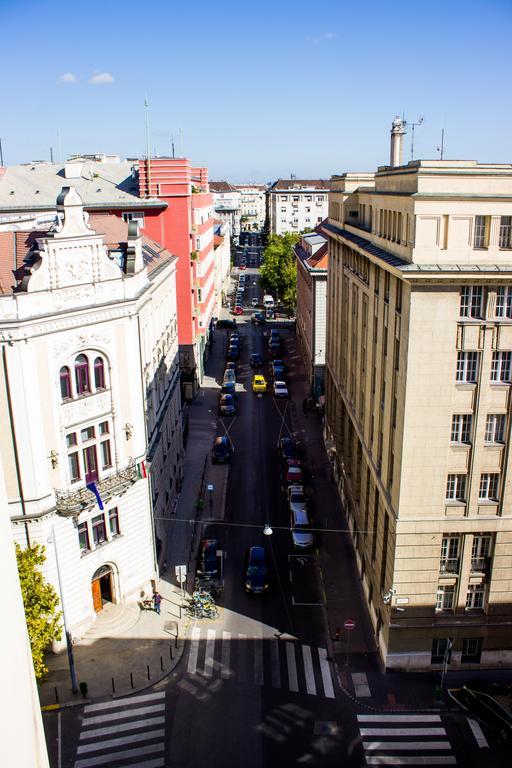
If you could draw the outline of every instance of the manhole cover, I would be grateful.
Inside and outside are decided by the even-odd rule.
[[[336,721],[315,721],[314,726],[314,735],[329,735],[334,736],[338,735],[340,731],[340,727]]]

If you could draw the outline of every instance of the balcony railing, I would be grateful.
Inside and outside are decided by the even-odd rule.
[[[97,503],[96,497],[85,485],[75,490],[67,491],[55,490],[57,513],[65,517],[77,516],[85,510],[94,507]],[[120,495],[128,490],[138,479],[136,462],[132,459],[126,467],[102,479],[94,482],[104,503],[108,502],[112,497]]]
[[[460,558],[442,558],[440,561],[440,573],[458,574],[460,562]]]
[[[471,573],[487,573],[490,569],[490,557],[473,557],[471,561]]]

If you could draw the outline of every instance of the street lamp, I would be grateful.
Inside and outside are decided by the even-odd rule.
[[[273,533],[273,531],[268,522],[266,522],[264,526],[263,533],[263,534],[267,536],[271,536]]]
[[[213,497],[214,485],[212,484],[207,484],[207,489],[209,493],[209,500],[210,516],[210,520],[212,519],[213,509]]]

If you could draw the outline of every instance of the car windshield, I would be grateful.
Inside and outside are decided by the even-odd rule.
[[[305,503],[305,498],[303,494],[297,493],[293,493],[292,495],[291,493],[290,501],[293,503],[297,504],[301,504]]]
[[[294,530],[300,532],[309,532],[311,528],[311,526],[308,522],[303,524],[298,524],[294,526]]]

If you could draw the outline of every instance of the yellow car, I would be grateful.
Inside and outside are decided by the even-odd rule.
[[[267,384],[265,378],[261,375],[257,374],[253,376],[252,385],[253,392],[258,393],[265,393],[267,388]]]

